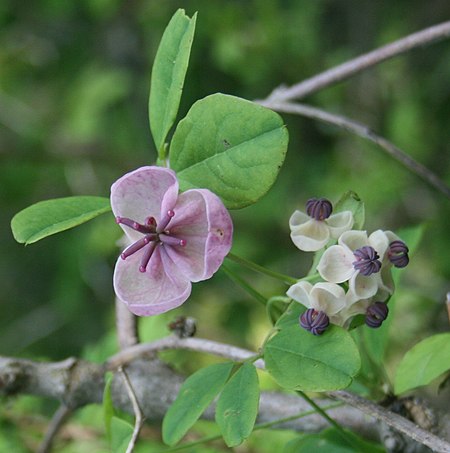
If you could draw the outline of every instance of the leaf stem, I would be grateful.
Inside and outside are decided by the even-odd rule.
[[[270,270],[251,261],[244,258],[238,256],[232,253],[228,253],[227,258],[239,264],[257,272],[264,274],[276,279],[280,280],[289,285],[295,284],[298,280],[292,277]]]
[[[222,265],[222,270],[226,273],[228,277],[241,287],[249,294],[253,297],[260,303],[265,306],[267,302],[267,298],[257,291],[240,277],[233,271],[224,263]]]
[[[356,447],[357,452],[360,448],[357,442],[345,431],[339,423],[338,423],[331,417],[313,400],[301,390],[297,390],[296,393],[298,394],[313,407],[315,411],[325,419],[334,427],[344,440],[354,447]]]
[[[276,420],[255,425],[253,431],[253,432],[259,430],[272,427],[280,424],[285,423],[305,417],[316,413],[315,409],[308,411],[304,411],[294,415],[282,418]],[[166,453],[178,451],[188,448],[196,446],[210,441],[219,440],[222,436],[221,434],[204,437],[198,440],[160,451],[160,453]],[[333,409],[344,405],[340,401],[339,403],[332,404],[320,409],[325,410]]]

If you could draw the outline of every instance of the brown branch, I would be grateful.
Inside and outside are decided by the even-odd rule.
[[[136,345],[139,341],[137,327],[137,321],[136,317],[128,310],[125,304],[116,298],[115,304],[116,312],[116,329],[118,337],[118,341],[120,349],[124,349],[131,346]]]
[[[303,104],[273,101],[268,100],[259,102],[264,106],[279,112],[297,114],[321,121],[328,124],[332,124],[355,134],[376,144],[384,150],[391,156],[412,172],[445,195],[450,199],[450,189],[440,178],[427,168],[412,158],[399,148],[381,136],[377,134],[367,126],[361,123],[343,116],[330,113],[320,109]]]
[[[303,98],[324,88],[346,79],[366,69],[417,47],[424,46],[450,37],[450,20],[412,34],[337,66],[303,81],[288,88],[278,88],[273,91],[266,100],[271,101],[285,101]]]
[[[73,410],[65,405],[66,404],[61,404],[55,413],[47,429],[47,431],[42,442],[39,447],[38,453],[49,453],[52,448],[54,439],[64,424],[71,415]]]

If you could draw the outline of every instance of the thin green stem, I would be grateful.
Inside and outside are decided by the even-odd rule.
[[[315,274],[308,275],[304,277],[297,280],[298,281],[314,281],[320,278],[320,274],[318,273],[313,273]]]
[[[280,280],[289,285],[295,284],[298,280],[292,277],[270,270],[251,261],[244,258],[239,257],[232,253],[229,253],[227,256],[228,259],[255,271],[269,276],[276,279]]]
[[[346,442],[355,447],[359,450],[360,446],[355,441],[344,429],[344,428],[325,412],[323,408],[322,408],[302,391],[298,390],[295,392],[298,394],[314,408],[316,412],[320,415],[332,425]]]
[[[265,306],[267,302],[267,298],[265,298],[262,294],[257,291],[240,277],[233,271],[224,263],[223,263],[221,268],[227,275],[233,281],[240,286],[249,294],[253,297],[260,303]]]
[[[280,424],[285,423],[305,417],[316,413],[315,409],[301,412],[300,413],[287,417],[281,418],[276,420],[255,425],[252,432],[259,430],[269,428]],[[221,439],[223,435],[219,434],[217,435],[213,435],[201,438],[201,439],[164,450],[159,453],[167,453],[171,452],[180,451],[184,449],[192,447],[208,442]],[[324,410],[328,410],[336,408],[343,405],[342,401],[337,403],[333,404],[324,407],[320,409]]]

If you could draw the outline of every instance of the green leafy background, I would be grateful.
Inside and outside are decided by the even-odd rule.
[[[9,227],[11,218],[21,209],[44,199],[85,195],[108,196],[111,183],[126,172],[157,160],[148,125],[148,90],[151,65],[164,29],[177,8],[183,7],[190,18],[198,10],[196,33],[178,118],[184,117],[194,102],[217,91],[253,100],[267,96],[273,88],[283,83],[290,85],[351,57],[409,33],[442,21],[448,14],[446,2],[410,0],[387,3],[371,2],[284,1],[278,0],[240,2],[196,0],[139,1],[101,0],[19,2],[7,1],[0,3],[0,272],[0,354],[54,360],[74,355],[100,361],[115,350],[111,279],[120,231],[109,213],[81,227],[48,238],[26,248],[15,242]],[[298,252],[289,240],[288,217],[311,196],[329,196],[335,201],[348,189],[355,191],[366,204],[366,229],[388,228],[394,230],[411,225],[428,224],[422,243],[402,276],[390,329],[396,333],[387,343],[387,373],[393,381],[396,367],[407,350],[421,338],[449,329],[444,304],[450,272],[448,261],[449,239],[447,221],[450,214],[449,202],[375,147],[345,132],[299,117],[282,115],[290,134],[289,152],[277,183],[257,204],[232,213],[235,226],[234,252],[278,271],[300,276],[309,270],[311,255]],[[315,105],[365,122],[450,182],[448,126],[449,112],[450,44],[448,40],[392,60],[304,100]],[[167,334],[166,325],[173,317],[186,313],[198,319],[198,335],[257,349],[271,325],[263,309],[219,272],[211,281],[194,285],[191,301],[170,314],[144,320],[141,327],[144,340]],[[56,402],[22,396],[0,407],[0,451],[35,452]],[[87,435],[58,439],[57,452],[109,451],[100,407],[91,406],[78,412],[68,423]],[[279,452],[288,439],[296,438],[294,433],[257,431],[242,446],[240,451]],[[177,352],[164,355],[181,370],[190,373],[214,360],[201,354]],[[259,275],[239,269],[239,273],[267,297],[284,293],[285,287]],[[143,433],[142,451],[161,448],[159,428]],[[200,436],[218,433],[210,423],[200,422],[193,427]],[[276,388],[275,382],[265,374],[259,375],[262,388]],[[196,448],[196,452],[220,451],[216,446]]]

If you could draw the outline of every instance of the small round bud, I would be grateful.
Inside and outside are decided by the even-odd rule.
[[[329,317],[322,311],[317,311],[311,308],[305,311],[300,317],[299,321],[301,327],[307,330],[315,335],[320,335],[326,330],[329,325]]]
[[[389,311],[387,304],[383,302],[376,302],[367,308],[365,321],[366,325],[372,328],[376,328],[380,327],[385,319],[387,318]]]
[[[357,260],[352,263],[355,269],[359,271],[362,275],[366,276],[370,276],[371,274],[379,272],[381,268],[381,263],[379,260],[379,256],[373,247],[369,246],[364,246],[352,252]]]
[[[306,211],[309,216],[318,221],[322,221],[328,218],[331,214],[333,209],[332,205],[330,201],[324,198],[313,198],[308,200],[306,204]]]
[[[398,268],[402,268],[407,266],[409,262],[409,258],[408,254],[409,250],[407,246],[404,242],[399,240],[394,240],[396,241],[391,242],[389,246],[388,253],[388,257],[390,261],[394,266]]]

